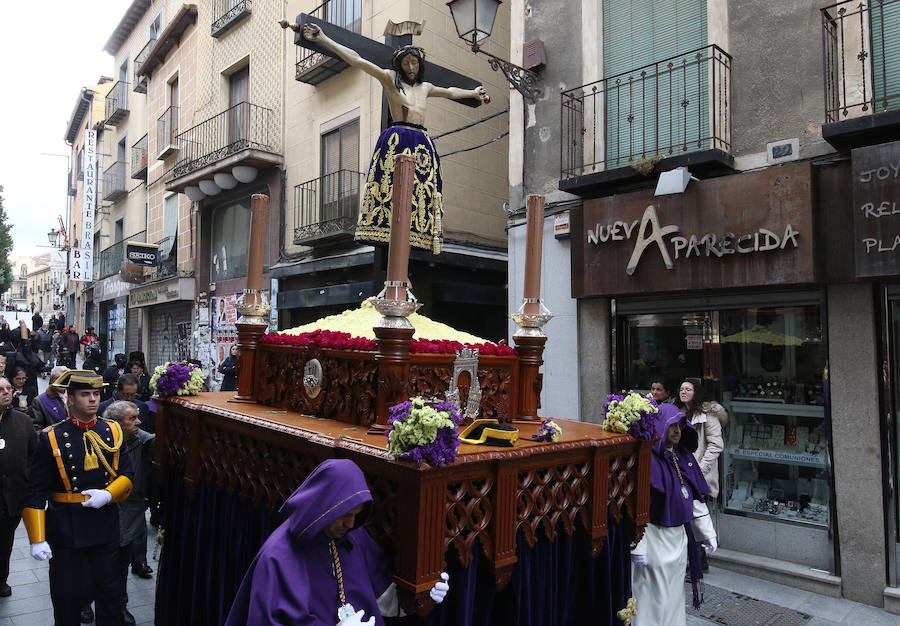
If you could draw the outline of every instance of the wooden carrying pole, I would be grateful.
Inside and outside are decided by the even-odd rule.
[[[247,290],[255,290],[245,294],[245,305],[259,304],[263,277],[263,259],[266,237],[269,196],[261,194],[252,194],[251,201],[250,247],[248,261]],[[258,341],[269,325],[262,323],[242,323],[239,319],[236,325],[238,333],[238,360],[237,375],[238,391],[232,400],[236,402],[255,402],[255,394],[254,387],[256,363],[256,350]]]
[[[409,398],[408,386],[410,366],[410,343],[415,330],[411,327],[384,327],[380,323],[374,327],[377,346],[378,380],[375,421],[369,432],[383,432],[387,429],[388,407],[405,401]],[[392,282],[405,284],[408,280],[408,271],[410,220],[415,171],[415,164],[411,155],[396,155],[393,181],[391,231],[387,276],[388,284]],[[385,291],[385,300],[406,300],[406,287],[388,287]]]

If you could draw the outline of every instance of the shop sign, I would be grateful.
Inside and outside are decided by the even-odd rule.
[[[94,300],[98,302],[106,301],[127,295],[132,286],[121,280],[120,276],[114,275],[94,283]]]
[[[858,277],[894,275],[900,272],[900,141],[852,150],[854,246],[856,273]]]
[[[93,281],[93,242],[97,187],[97,153],[96,149],[97,131],[93,130],[86,130],[84,134],[83,168],[84,178],[82,201],[81,238],[81,247],[71,249],[69,260],[69,271],[70,279],[74,281]]]
[[[126,244],[126,259],[129,264],[138,265],[146,267],[154,267],[158,265],[159,259],[159,246],[155,244],[128,241]]]
[[[811,176],[809,163],[797,163],[744,174],[740,174],[691,183],[685,193],[656,197],[650,190],[585,201],[580,219],[573,219],[573,297],[814,282]]]
[[[179,279],[167,281],[146,287],[132,289],[129,301],[130,306],[137,307],[150,306],[180,300],[194,300],[194,283],[192,278],[179,278]]]

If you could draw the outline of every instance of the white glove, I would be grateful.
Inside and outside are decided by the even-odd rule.
[[[631,553],[631,560],[633,565],[640,565],[645,566],[648,564],[648,560],[647,555],[643,554]]]
[[[83,494],[89,496],[89,500],[83,501],[81,506],[98,509],[110,503],[112,498],[112,496],[110,492],[104,489],[88,489],[83,491]]]
[[[364,610],[359,610],[353,615],[343,619],[335,626],[374,626],[375,622],[374,616],[370,617],[367,621],[363,622]]]
[[[441,581],[438,581],[432,588],[429,593],[430,597],[434,603],[441,603],[446,596],[449,590],[449,576],[445,571],[440,574]]]
[[[52,558],[52,552],[48,542],[37,542],[30,545],[32,557],[37,560],[44,561]]]
[[[714,553],[718,549],[717,537],[712,537],[700,543],[708,554]]]

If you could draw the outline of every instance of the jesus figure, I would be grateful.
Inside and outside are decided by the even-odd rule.
[[[411,214],[410,245],[440,254],[443,241],[442,222],[443,204],[439,157],[425,126],[426,98],[431,97],[458,99],[476,98],[484,102],[490,101],[483,86],[472,89],[438,87],[424,80],[425,68],[425,51],[415,46],[404,46],[394,51],[390,69],[384,69],[361,57],[357,52],[330,39],[316,25],[307,25],[302,28],[304,38],[328,48],[352,67],[358,68],[376,78],[382,85],[393,121],[381,134],[376,144],[368,173],[355,235],[355,241],[370,243],[385,243],[390,241],[390,223],[395,155],[402,154],[412,155],[416,165]]]

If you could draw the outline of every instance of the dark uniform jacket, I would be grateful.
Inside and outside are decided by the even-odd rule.
[[[101,461],[96,469],[84,470],[85,458],[84,430],[68,419],[40,432],[37,448],[31,462],[26,507],[41,510],[49,500],[46,517],[46,538],[52,549],[58,546],[76,548],[104,545],[118,546],[119,532],[118,507],[113,503],[97,509],[85,507],[80,503],[61,503],[50,499],[52,493],[65,493],[66,489],[51,448],[49,434],[51,430],[55,434],[64,468],[72,493],[80,493],[88,489],[104,489],[118,476],[123,475],[133,481],[134,475],[130,456],[121,448],[118,454],[102,451],[108,463],[115,471],[116,476],[111,476]],[[109,421],[97,417],[90,429],[99,434],[108,446],[114,446],[113,426]]]
[[[37,444],[37,434],[32,427],[30,418],[26,414],[10,407],[2,416],[0,423],[0,437],[3,441],[3,446],[0,452],[0,513],[10,517],[20,516],[25,503],[29,463]]]

